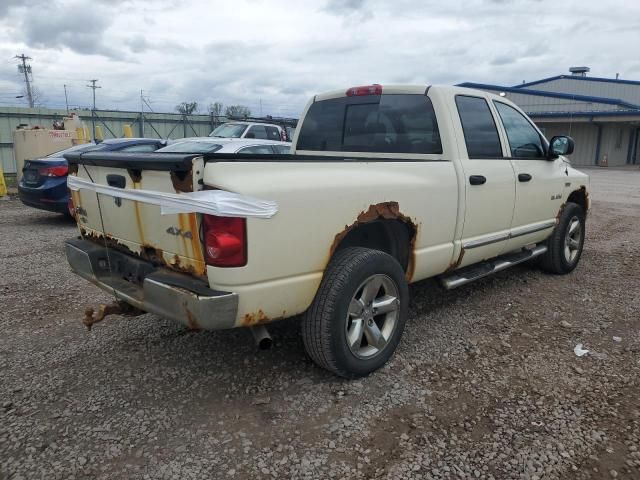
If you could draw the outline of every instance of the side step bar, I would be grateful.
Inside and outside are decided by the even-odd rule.
[[[529,260],[543,254],[547,251],[547,247],[543,245],[538,245],[531,249],[527,249],[514,253],[507,254],[500,257],[463,268],[445,276],[438,277],[441,283],[448,290],[453,289],[506,269],[512,266]]]

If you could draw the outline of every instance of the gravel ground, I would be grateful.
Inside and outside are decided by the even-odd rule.
[[[76,234],[75,227],[57,215],[26,208],[16,199],[0,201],[0,328],[0,478],[103,478],[196,479],[209,478],[520,478],[535,479],[640,478],[640,267],[640,171],[592,170],[593,206],[583,260],[575,272],[564,277],[546,275],[530,266],[518,267],[452,292],[444,292],[431,280],[413,285],[409,323],[397,354],[385,368],[363,380],[348,382],[316,368],[305,355],[295,319],[279,323],[271,330],[276,343],[272,351],[256,351],[248,331],[194,332],[151,315],[130,319],[111,317],[88,333],[80,322],[85,307],[110,300],[108,296],[70,273],[64,258],[62,241]],[[591,352],[580,358],[572,351],[578,342]]]

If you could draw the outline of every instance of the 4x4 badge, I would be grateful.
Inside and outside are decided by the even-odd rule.
[[[168,228],[167,228],[166,232],[172,235],[176,236],[180,236],[187,239],[192,239],[193,237],[191,231],[183,231],[182,229],[172,226]]]

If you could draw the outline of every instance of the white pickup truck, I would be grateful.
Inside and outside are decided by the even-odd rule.
[[[268,339],[265,323],[301,314],[303,340],[309,355],[319,365],[348,378],[366,375],[383,365],[397,348],[407,317],[409,283],[436,276],[445,288],[453,288],[533,258],[545,271],[565,275],[577,266],[583,247],[586,215],[589,208],[588,177],[572,168],[565,156],[574,151],[570,137],[547,139],[519,108],[505,98],[470,89],[441,86],[389,86],[371,85],[317,95],[308,102],[293,141],[292,155],[176,154],[111,154],[99,152],[66,156],[70,164],[69,184],[81,236],[66,243],[68,262],[76,273],[116,296],[118,303],[87,314],[87,326],[112,312],[151,312],[197,329],[251,328],[259,338]]]

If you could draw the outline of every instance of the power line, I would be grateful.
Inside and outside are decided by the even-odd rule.
[[[34,107],[32,91],[30,80],[28,75],[32,73],[32,69],[31,65],[26,63],[27,60],[31,60],[33,58],[20,54],[22,55],[17,55],[13,58],[19,59],[22,61],[22,65],[18,65],[18,70],[24,74],[24,78],[26,86],[28,100],[30,109]]]

